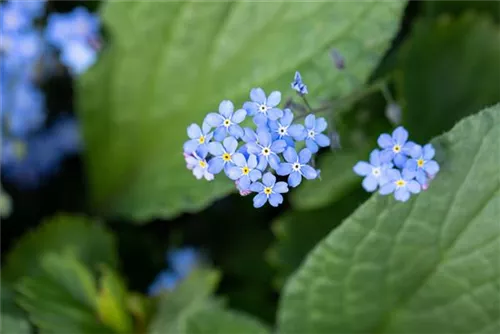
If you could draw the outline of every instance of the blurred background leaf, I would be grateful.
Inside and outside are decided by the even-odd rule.
[[[96,66],[79,81],[78,97],[87,148],[87,161],[93,205],[99,212],[142,220],[154,217],[173,217],[181,211],[196,211],[235,188],[229,181],[204,182],[195,180],[189,171],[184,169],[185,163],[181,153],[187,124],[201,122],[206,113],[215,110],[222,99],[233,99],[237,106],[246,99],[251,88],[259,85],[268,91],[288,89],[295,70],[300,70],[317,100],[345,94],[362,84],[381,57],[398,27],[404,2],[385,2],[372,1],[360,3],[324,2],[306,3],[221,2],[217,3],[161,2],[108,2],[103,5],[102,16],[111,34],[111,42]],[[335,71],[328,52],[334,46],[349,62],[350,72]]]
[[[279,328],[282,333],[303,333],[364,332],[387,333],[458,332],[470,333],[479,331],[498,332],[500,313],[497,300],[500,293],[498,262],[498,239],[500,235],[497,210],[500,204],[498,174],[500,123],[500,103],[460,122],[448,133],[434,140],[441,171],[427,190],[407,203],[398,203],[393,198],[375,195],[316,247],[285,287],[279,313]]]

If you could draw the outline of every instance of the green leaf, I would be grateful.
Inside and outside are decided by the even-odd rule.
[[[3,191],[2,187],[0,185],[0,217],[2,218],[6,218],[10,216],[12,209],[12,200],[9,194]]]
[[[465,1],[462,0],[458,1],[426,1],[423,9],[426,16],[435,18],[443,14],[450,14],[458,16],[468,11],[473,11],[492,16],[497,23],[500,23],[500,2],[496,1]]]
[[[500,292],[500,270],[498,266],[500,233],[498,209],[500,205],[500,152],[498,139],[500,135],[500,103],[460,122],[448,133],[433,140],[441,170],[428,189],[405,203],[397,202],[391,197],[375,195],[317,245],[287,284],[281,301],[279,313],[279,328],[282,333],[497,333],[500,329],[500,310],[497,305]]]
[[[239,312],[226,310],[219,308],[205,308],[194,313],[189,317],[187,318],[184,329],[184,333],[193,334],[211,334],[218,333],[222,334],[226,333],[235,334],[265,334],[270,333],[269,329],[257,320],[245,314]]]
[[[234,189],[234,184],[222,176],[213,182],[197,181],[186,167],[182,154],[182,143],[187,140],[186,127],[193,122],[201,123],[206,113],[216,110],[221,99],[232,99],[237,107],[247,99],[251,88],[261,86],[267,91],[280,90],[292,97],[290,85],[295,70],[300,70],[311,92],[311,104],[335,95],[343,95],[362,85],[385,51],[397,29],[405,1],[325,2],[178,2],[164,1],[122,2],[110,1],[103,5],[102,18],[112,38],[96,66],[80,79],[77,96],[87,150],[87,162],[93,208],[103,213],[131,217],[136,220],[145,220],[153,216],[172,217],[183,211],[197,211]],[[332,47],[337,48],[347,60],[348,71],[336,71],[328,53]]]
[[[401,76],[397,86],[406,106],[403,122],[409,131],[413,140],[423,142],[450,129],[460,119],[500,100],[500,29],[486,16],[475,15],[468,13],[455,20],[446,16],[436,20],[420,20],[414,27],[410,38],[404,46],[400,55]]]
[[[17,299],[19,305],[27,311],[32,322],[44,332],[49,333],[112,333],[110,329],[102,325],[97,313],[97,301],[98,295],[95,280],[90,270],[71,253],[60,255],[53,253],[44,255],[41,261],[41,267],[37,276],[22,278],[17,288],[19,293]]]
[[[18,315],[12,315],[9,313],[4,313],[2,310],[1,316],[0,329],[0,333],[5,334],[30,334],[31,330],[29,322],[24,318]]]
[[[7,280],[13,282],[23,276],[30,275],[35,275],[39,270],[40,260],[44,254],[52,252],[60,253],[70,249],[79,259],[93,269],[97,270],[97,265],[101,263],[106,264],[113,268],[117,265],[117,256],[114,237],[104,227],[97,222],[80,216],[58,215],[47,220],[39,227],[23,236],[12,250],[7,256],[5,266],[2,272],[2,278]]]
[[[210,297],[216,288],[220,278],[218,273],[211,270],[201,269],[197,269],[189,275],[187,279],[181,282],[174,291],[163,294],[160,298],[157,311],[151,322],[148,333],[153,334],[166,334],[170,333],[175,334],[180,333],[185,320],[188,315],[203,308],[215,305]]]

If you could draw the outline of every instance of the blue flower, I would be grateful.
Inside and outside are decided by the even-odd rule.
[[[387,163],[383,162],[380,158],[380,152],[377,148],[371,152],[370,156],[369,163],[362,161],[358,162],[353,168],[354,172],[361,176],[365,176],[362,182],[362,185],[365,190],[369,192],[372,192],[376,190],[378,186],[382,186],[389,181],[386,175],[387,170],[393,167],[393,163]]]
[[[63,47],[62,52],[60,57],[61,63],[68,67],[73,75],[78,75],[83,73],[96,62],[97,58],[97,52],[92,46],[87,43],[83,43],[79,41],[68,41],[66,45]]]
[[[283,116],[283,111],[275,107],[281,102],[281,93],[278,91],[274,91],[266,98],[265,92],[260,88],[255,88],[251,90],[250,95],[251,102],[244,102],[243,108],[247,111],[250,116],[254,116],[253,121],[258,126],[266,125],[268,118],[271,120],[276,120]]]
[[[427,180],[431,175],[432,177],[438,173],[440,169],[439,164],[434,160],[432,160],[435,154],[435,150],[431,144],[426,144],[423,148],[419,145],[414,146],[410,153],[412,159],[409,159],[406,163],[406,168],[411,170],[416,171],[416,179],[422,186],[427,184]]]
[[[251,153],[246,160],[244,155],[240,153],[235,153],[233,156],[233,162],[235,165],[235,167],[231,167],[228,172],[228,177],[232,179],[238,181],[238,187],[240,191],[249,189],[251,183],[256,181],[262,177],[262,174],[260,170],[256,169],[257,165],[257,157]]]
[[[286,141],[289,146],[295,146],[294,139],[298,141],[300,140],[304,140],[305,136],[305,129],[303,125],[299,124],[292,124],[293,120],[293,114],[290,109],[283,109],[283,116],[279,120],[267,122],[272,133],[272,140],[282,139]]]
[[[251,185],[250,188],[253,192],[257,192],[260,193],[253,198],[253,204],[255,208],[259,208],[263,206],[268,201],[272,206],[276,207],[283,202],[283,196],[280,194],[288,192],[288,188],[287,183],[283,182],[276,182],[276,177],[269,172],[263,175],[262,182],[256,182]]]
[[[190,139],[185,143],[183,147],[185,152],[194,152],[200,146],[207,146],[208,142],[212,139],[212,133],[210,133],[211,127],[207,123],[203,123],[201,128],[196,124],[191,124],[187,129],[187,133]]]
[[[178,274],[181,277],[186,277],[199,263],[200,259],[200,255],[198,251],[194,248],[190,247],[184,247],[184,248],[172,250],[167,255],[167,261],[170,265],[174,272]]]
[[[209,163],[207,163],[206,159],[208,152],[208,148],[205,146],[200,146],[196,151],[192,152],[185,152],[184,155],[187,164],[187,168],[193,171],[193,175],[198,179],[204,178],[208,181],[214,180],[214,175],[208,171]]]
[[[400,201],[405,202],[410,198],[410,193],[417,194],[421,191],[421,187],[419,183],[414,179],[416,174],[417,173],[408,169],[403,169],[402,173],[398,170],[394,169],[390,169],[386,172],[389,182],[381,186],[379,193],[383,195],[386,195],[394,192],[394,196],[396,200]]]
[[[46,37],[49,42],[60,49],[64,49],[69,42],[78,42],[83,44],[87,44],[91,41],[97,39],[99,35],[100,23],[99,17],[91,13],[84,7],[79,7],[68,13],[53,13],[48,17],[47,24],[45,31]]]
[[[56,147],[63,154],[67,155],[74,154],[80,151],[83,146],[83,142],[81,134],[79,130],[79,126],[77,120],[73,117],[66,116],[62,117],[59,117],[54,123],[52,127],[48,130],[53,137],[56,138],[55,143]]]
[[[240,138],[244,135],[244,131],[238,124],[244,120],[246,116],[246,112],[244,109],[240,109],[233,113],[234,109],[234,106],[232,102],[228,100],[220,102],[219,109],[219,113],[209,113],[205,119],[205,122],[209,125],[216,128],[213,135],[214,139],[218,141],[222,141],[228,134],[236,138]]]
[[[292,187],[296,187],[300,184],[302,180],[302,176],[309,180],[314,179],[319,175],[316,170],[307,164],[311,159],[312,155],[309,149],[305,148],[300,151],[298,156],[294,148],[288,147],[283,154],[284,157],[287,162],[285,163],[281,163],[277,171],[277,174],[283,176],[288,175],[288,184]]]
[[[174,289],[180,281],[180,277],[172,271],[166,270],[159,273],[152,284],[148,287],[148,296],[157,296],[163,291],[170,291]]]
[[[307,87],[303,82],[300,74],[297,70],[295,73],[294,80],[291,84],[291,88],[297,91],[299,95],[303,96],[304,95],[308,93]]]
[[[9,2],[5,3],[0,3],[0,26],[2,31],[9,32],[16,32],[29,27],[31,23],[31,19],[27,12],[22,10],[13,2]]]
[[[39,89],[29,82],[24,82],[24,81],[16,86],[8,101],[4,101],[6,109],[8,110],[7,122],[10,133],[19,137],[25,137],[30,133],[40,128],[43,124],[45,120],[45,97]]]
[[[248,153],[257,155],[259,158],[258,169],[264,171],[268,164],[274,169],[278,169],[280,160],[278,154],[282,153],[285,149],[287,147],[287,143],[283,140],[279,140],[273,141],[271,135],[268,131],[262,129],[257,131],[258,141],[256,142],[250,142],[246,144]]]
[[[209,162],[208,171],[213,174],[217,174],[221,172],[224,167],[226,174],[228,173],[229,168],[234,166],[232,159],[233,155],[237,148],[238,143],[236,139],[232,137],[227,137],[223,140],[223,144],[216,142],[209,143],[208,146],[209,152],[214,156]]]
[[[325,135],[321,133],[326,130],[327,126],[327,122],[323,117],[316,119],[314,114],[310,114],[305,118],[305,122],[306,146],[312,153],[317,153],[319,149],[318,147],[326,147],[330,145],[330,139]]]
[[[35,19],[40,17],[43,15],[45,7],[47,1],[45,0],[31,0],[27,1],[11,1],[12,6],[21,11],[25,14],[31,19]]]
[[[381,134],[378,139],[378,144],[383,150],[381,154],[381,159],[385,162],[389,162],[394,160],[394,165],[399,168],[403,168],[407,160],[407,156],[415,144],[412,142],[407,142],[408,136],[408,131],[401,126],[394,130],[391,136],[387,134]]]

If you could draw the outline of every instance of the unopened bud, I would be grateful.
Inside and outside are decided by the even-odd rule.
[[[401,109],[399,105],[395,103],[389,103],[386,107],[385,114],[389,121],[394,125],[400,125],[402,120],[402,113]]]

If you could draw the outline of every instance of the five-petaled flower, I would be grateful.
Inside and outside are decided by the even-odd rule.
[[[299,72],[297,70],[295,73],[294,80],[291,84],[291,88],[298,92],[298,94],[302,96],[308,93],[307,86],[303,83],[302,78]]]
[[[251,153],[246,160],[244,155],[240,153],[235,153],[232,158],[235,166],[230,168],[228,172],[228,177],[233,180],[238,180],[238,189],[241,191],[248,190],[251,183],[256,181],[262,177],[262,173],[260,170],[256,169],[257,165],[257,157]]]
[[[362,185],[365,190],[369,192],[372,192],[376,190],[378,186],[382,186],[389,181],[386,174],[387,170],[392,168],[394,164],[383,162],[380,158],[380,152],[377,148],[371,152],[370,156],[369,163],[364,161],[359,161],[353,168],[354,172],[359,175],[365,177],[362,182]]]
[[[251,90],[250,95],[251,102],[245,102],[243,107],[248,113],[248,115],[253,116],[254,123],[258,126],[266,125],[268,119],[271,120],[276,120],[283,116],[283,111],[275,107],[281,102],[281,94],[279,91],[275,91],[271,92],[267,99],[265,92],[260,88],[255,88]]]
[[[228,100],[225,100],[220,103],[219,108],[219,113],[210,113],[205,117],[205,122],[212,127],[216,128],[213,135],[213,138],[218,141],[222,141],[228,134],[236,138],[241,138],[244,134],[243,130],[238,124],[244,120],[246,116],[246,112],[244,109],[240,109],[234,112],[234,106],[232,102]]]
[[[403,169],[402,173],[398,170],[394,169],[390,169],[386,171],[389,182],[386,183],[380,188],[379,193],[383,195],[386,195],[394,192],[394,198],[399,201],[406,202],[410,197],[410,193],[417,194],[421,191],[421,185],[414,179],[417,172],[407,169]]]
[[[305,118],[305,130],[304,134],[306,138],[305,140],[307,148],[313,153],[317,153],[319,149],[318,147],[326,147],[330,145],[330,139],[325,135],[322,132],[326,130],[327,126],[326,120],[322,117],[316,119],[315,115],[311,114]]]
[[[429,179],[439,172],[440,167],[436,161],[432,160],[435,154],[435,151],[432,144],[426,144],[423,148],[419,145],[415,145],[412,149],[410,155],[412,159],[409,159],[406,163],[406,168],[411,170],[416,171],[416,180],[423,186],[427,184]]]
[[[196,124],[192,124],[188,127],[187,132],[188,136],[191,140],[186,141],[184,145],[184,152],[193,152],[201,146],[207,146],[207,143],[212,139],[212,133],[210,133],[211,127],[207,123],[203,123],[201,128]]]
[[[285,149],[287,145],[285,141],[280,139],[273,141],[271,135],[268,131],[260,129],[257,133],[258,138],[257,142],[250,142],[246,144],[248,153],[257,155],[259,158],[258,165],[257,169],[264,170],[269,165],[276,170],[279,166],[280,160],[278,154],[282,153]]]
[[[318,176],[317,171],[312,167],[306,164],[311,160],[312,155],[309,149],[305,148],[300,151],[298,155],[294,148],[288,147],[283,154],[284,157],[287,162],[281,164],[277,171],[277,174],[283,176],[288,175],[288,184],[292,187],[296,187],[300,184],[302,180],[302,176],[309,180],[314,179]]]
[[[407,130],[400,126],[393,131],[392,136],[388,134],[381,134],[377,140],[378,144],[383,150],[381,153],[381,159],[385,162],[389,162],[393,160],[395,166],[399,168],[403,168],[407,160],[407,156],[415,145],[416,144],[408,140],[408,134]]]
[[[250,190],[259,193],[253,199],[253,204],[255,208],[259,208],[263,206],[268,201],[272,206],[276,207],[283,202],[283,196],[280,194],[288,192],[288,187],[286,182],[276,182],[276,177],[269,172],[263,175],[262,182],[256,182],[250,185]]]
[[[275,121],[269,121],[268,126],[272,133],[272,139],[274,140],[281,139],[285,140],[288,146],[295,146],[294,140],[304,140],[305,129],[302,124],[292,124],[293,120],[293,114],[290,109],[283,109],[283,116],[279,119]]]
[[[208,171],[213,174],[217,174],[221,172],[223,168],[227,174],[230,167],[234,166],[232,158],[237,148],[238,143],[235,138],[231,137],[227,137],[223,140],[223,144],[216,142],[212,142],[208,144],[208,149],[210,153],[214,156],[209,162]]]
[[[187,168],[193,171],[193,175],[198,179],[204,178],[209,181],[214,180],[214,175],[208,171],[208,164],[206,158],[208,151],[206,146],[200,146],[196,151],[190,152],[184,152],[184,156],[187,164]]]

